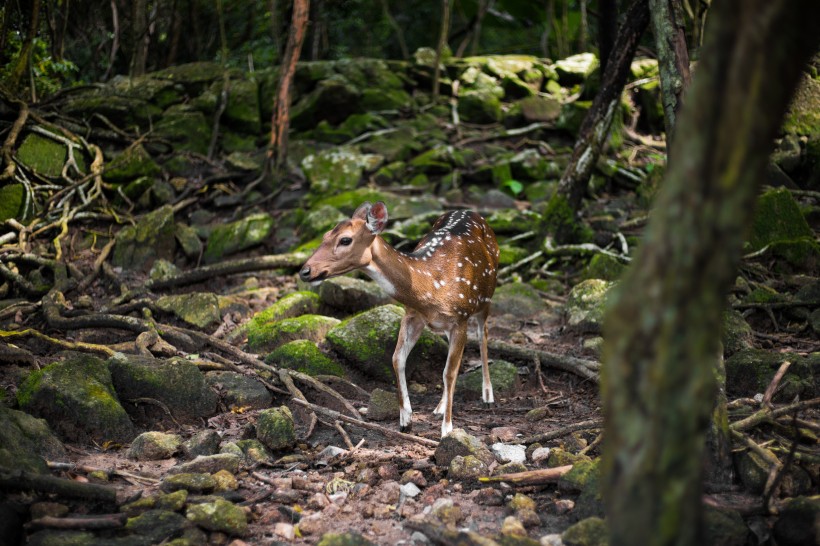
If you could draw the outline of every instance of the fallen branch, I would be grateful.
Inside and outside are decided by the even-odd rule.
[[[780,382],[791,365],[791,361],[784,361],[778,369],[776,373],[764,393],[763,400],[761,404],[763,406],[770,406],[772,398]]]
[[[306,397],[304,395],[295,385],[287,370],[281,369],[278,374],[281,382],[285,385],[293,398],[300,400],[304,402],[308,402]],[[306,441],[312,434],[318,420],[315,411],[309,411],[310,421],[307,433],[300,441]]]
[[[264,256],[223,262],[209,266],[205,266],[184,272],[178,275],[164,279],[147,281],[145,285],[148,290],[158,290],[190,284],[222,276],[247,272],[286,268],[293,268],[301,266],[309,257],[307,253],[296,252],[285,254]]]
[[[572,424],[556,430],[527,437],[519,441],[524,444],[530,444],[544,442],[565,436],[573,432],[581,430],[598,429],[602,428],[602,422],[599,420],[593,419]]]
[[[527,362],[534,362],[537,357],[542,366],[553,368],[572,373],[597,384],[599,380],[598,372],[601,363],[561,354],[550,353],[542,350],[532,349],[491,339],[488,343],[489,350],[501,357]],[[479,343],[474,340],[468,340],[468,346],[474,350],[479,350]]]
[[[478,480],[483,483],[488,483],[507,482],[512,484],[521,486],[542,485],[555,482],[570,471],[573,465],[567,465],[553,468],[539,469],[514,473],[502,474],[494,476],[484,477],[479,477]]]
[[[399,432],[374,423],[355,419],[347,416],[339,412],[300,400],[294,398],[292,401],[298,405],[311,409],[331,419],[336,420],[343,421],[361,428],[377,431],[387,436],[397,438],[431,447],[437,447],[439,443],[438,441],[410,434]]]
[[[344,397],[332,388],[325,385],[309,375],[293,370],[287,370],[287,372],[291,377],[309,385],[316,390],[328,395],[336,400],[350,413],[352,417],[358,420],[361,420],[360,414],[352,404]],[[280,370],[280,378],[282,372]]]
[[[737,432],[744,431],[775,418],[794,412],[796,412],[820,405],[820,397],[795,403],[789,405],[774,409],[766,407],[743,419],[734,423],[730,424],[730,429]]]
[[[114,529],[123,528],[129,516],[124,513],[117,513],[115,514],[87,515],[80,517],[63,517],[45,516],[31,521],[25,524],[26,529],[40,529],[47,528],[69,530],[82,530],[86,529],[91,530]]]
[[[0,489],[21,491],[32,490],[47,493],[51,493],[66,497],[100,501],[111,503],[117,503],[117,490],[109,486],[79,482],[53,476],[36,474],[25,471],[0,471]]]

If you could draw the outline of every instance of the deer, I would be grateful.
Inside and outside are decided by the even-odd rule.
[[[452,415],[454,390],[467,339],[468,326],[474,327],[479,342],[482,365],[482,401],[488,406],[494,403],[493,390],[488,366],[487,325],[491,299],[495,290],[499,255],[499,248],[493,230],[479,214],[465,210],[448,211],[439,217],[428,234],[421,239],[412,252],[406,253],[395,249],[381,237],[388,220],[387,206],[381,201],[372,204],[366,201],[356,209],[351,218],[342,221],[324,235],[321,243],[299,271],[301,280],[316,285],[326,279],[360,269],[405,308],[392,361],[398,391],[400,432],[411,431],[412,412],[405,375],[406,360],[425,327],[446,336],[449,346],[443,374],[443,393],[434,415],[442,415],[441,438],[446,436],[453,430]]]

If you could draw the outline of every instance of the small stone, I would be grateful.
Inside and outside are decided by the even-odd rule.
[[[295,528],[293,524],[282,522],[276,522],[274,526],[273,530],[275,534],[283,538],[288,541],[293,541],[295,538]]]
[[[376,502],[384,504],[395,504],[400,500],[401,486],[397,481],[388,481],[381,484],[374,492],[373,499]]]
[[[461,456],[460,455],[453,458],[450,463],[448,471],[448,477],[455,480],[462,480],[475,479],[488,473],[488,469],[487,465],[473,455]]]
[[[164,478],[160,484],[160,490],[167,492],[179,491],[183,489],[191,493],[210,493],[216,486],[216,481],[210,474],[192,473],[180,473],[182,474],[171,475]]]
[[[165,510],[149,510],[149,511],[129,519],[126,524],[125,528],[132,533],[148,538],[153,544],[163,543],[168,540],[180,536],[187,525],[186,519],[181,515],[171,511]]]
[[[238,483],[236,477],[230,472],[224,469],[212,474],[217,484],[215,488],[215,492],[230,491],[234,491],[238,489]]]
[[[135,438],[126,454],[128,458],[139,460],[159,460],[171,458],[177,451],[180,447],[182,441],[180,436],[175,434],[170,434],[154,431],[150,431],[141,434]]]
[[[402,474],[401,480],[401,484],[412,483],[419,487],[427,487],[427,481],[423,474],[420,470],[414,469],[409,469]]]
[[[514,444],[514,445],[499,443],[495,443],[490,448],[490,450],[499,461],[504,463],[511,462],[522,463],[526,461],[526,448],[524,445]]]
[[[565,546],[562,540],[560,534],[551,534],[542,536],[539,540],[541,546]]]
[[[156,497],[156,508],[171,511],[180,511],[184,506],[188,497],[188,491],[183,489],[171,493],[161,494]]]
[[[371,393],[367,413],[368,418],[376,421],[397,420],[399,417],[400,405],[396,393],[388,392],[382,389],[376,388]]]
[[[360,535],[360,534],[352,532],[345,533],[325,533],[316,544],[316,546],[375,546],[375,544]]]
[[[278,450],[293,446],[296,440],[293,417],[290,409],[286,406],[280,406],[282,407],[265,410],[259,413],[257,424],[257,439],[263,443],[266,447],[272,450]]]
[[[31,519],[33,520],[48,516],[53,517],[64,517],[69,511],[69,507],[64,504],[53,502],[37,502],[32,504],[29,508]]]
[[[490,434],[491,441],[495,443],[512,443],[520,433],[519,429],[509,426],[504,426],[502,427],[495,427],[491,429]]]
[[[407,482],[401,486],[400,490],[402,495],[409,498],[413,498],[420,494],[421,490],[415,483],[411,482]]]
[[[192,459],[200,455],[211,455],[217,452],[221,441],[221,437],[217,431],[212,429],[207,429],[198,432],[182,444],[182,450],[187,459]]]
[[[516,493],[513,497],[508,504],[509,508],[513,510],[513,511],[517,511],[525,509],[534,510],[536,509],[536,504],[534,500],[528,496],[520,493]]]
[[[328,464],[328,461],[333,458],[347,453],[347,450],[344,449],[337,446],[328,446],[315,455],[316,464]]]
[[[569,512],[573,510],[575,506],[575,501],[568,499],[559,499],[554,502],[554,508],[557,514],[564,514]]]
[[[431,515],[438,519],[443,524],[449,526],[455,526],[462,520],[464,516],[460,507],[454,504],[453,500],[448,498],[438,498],[433,504],[431,510]]]
[[[576,523],[564,531],[561,536],[563,543],[567,546],[604,546],[608,544],[608,531],[604,520],[598,517],[590,517]]]
[[[524,526],[525,528],[529,528],[534,527],[541,525],[541,521],[536,511],[529,509],[523,509],[516,512],[516,516]]]
[[[484,465],[488,466],[495,462],[495,458],[485,445],[480,442],[477,438],[467,433],[462,429],[454,429],[451,433],[441,440],[435,451],[435,456],[436,464],[440,466],[448,466],[455,456],[459,455],[464,456],[471,455],[481,461]]]
[[[399,478],[398,469],[397,465],[391,463],[382,465],[378,469],[378,473],[380,477],[384,480],[398,480]]]
[[[271,454],[260,440],[252,439],[238,441],[233,445],[239,450],[238,454],[242,457],[243,463],[249,466],[256,464],[269,462],[271,458]],[[222,452],[228,452],[224,448]],[[230,452],[233,453],[232,449]]]
[[[475,502],[478,504],[488,506],[502,506],[504,501],[503,494],[499,490],[492,487],[486,487],[477,491],[475,498]]]
[[[514,516],[509,516],[504,519],[500,532],[502,536],[526,537],[527,533],[525,528],[521,521]]]
[[[511,462],[499,466],[494,469],[494,474],[500,475],[503,474],[510,474],[522,472],[526,471],[527,467],[523,463],[517,462]]]
[[[531,459],[533,463],[538,464],[542,464],[548,460],[550,453],[551,449],[548,447],[539,447],[534,450],[531,455]]]

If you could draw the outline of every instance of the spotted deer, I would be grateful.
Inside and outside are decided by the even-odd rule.
[[[454,389],[467,338],[468,323],[474,325],[479,340],[483,372],[482,399],[487,405],[494,402],[493,391],[488,369],[487,324],[491,298],[495,290],[499,250],[494,232],[481,216],[471,211],[453,211],[443,214],[411,253],[404,253],[393,248],[379,235],[385,228],[388,218],[387,206],[382,202],[372,204],[365,202],[357,208],[351,218],[341,222],[324,236],[321,244],[300,270],[300,279],[312,283],[360,269],[383,288],[389,295],[406,307],[392,361],[397,383],[400,412],[400,431],[410,430],[412,411],[406,383],[405,368],[407,357],[426,326],[445,334],[450,345],[443,375],[443,394],[434,414],[443,416],[441,430],[442,438],[452,430],[452,413]]]

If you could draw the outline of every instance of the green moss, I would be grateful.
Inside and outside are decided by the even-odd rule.
[[[611,281],[618,280],[626,269],[626,266],[621,263],[616,259],[610,256],[602,254],[595,254],[592,258],[586,268],[584,275],[587,279],[601,279]]]
[[[564,544],[571,545],[596,546],[606,546],[609,544],[608,531],[605,521],[598,517],[589,517],[571,526],[562,533],[561,538]]]
[[[104,177],[107,181],[115,183],[122,183],[142,177],[152,177],[160,173],[161,169],[141,145],[138,144],[127,149],[121,153],[115,156],[108,162],[105,165]]]
[[[273,228],[274,221],[271,215],[267,213],[257,213],[233,222],[217,226],[210,233],[203,257],[206,262],[212,263],[226,256],[246,249],[261,243],[268,238]]]
[[[580,221],[570,207],[566,197],[557,192],[550,200],[543,215],[543,220],[541,224],[541,231],[548,235],[552,235],[557,242],[567,244],[585,243],[592,240],[593,233],[591,229]]]
[[[304,314],[312,314],[318,311],[320,303],[318,294],[308,291],[296,291],[281,298],[271,306],[255,315],[251,322],[258,326],[267,323]]]
[[[770,190],[759,197],[752,228],[749,238],[749,242],[753,250],[758,250],[772,243],[780,241],[790,241],[814,237],[812,232],[790,192],[786,188]]]
[[[499,247],[499,266],[503,267],[509,265],[513,264],[525,258],[531,254],[527,249],[515,246],[505,244],[501,244]]]
[[[536,228],[542,219],[538,213],[530,211],[520,211],[516,209],[502,209],[494,212],[485,219],[496,234],[519,234]]]
[[[293,369],[312,376],[321,375],[333,375],[341,377],[345,376],[345,370],[343,366],[320,351],[314,342],[307,340],[295,340],[278,347],[265,358],[266,362],[285,368]]]
[[[332,195],[319,200],[313,206],[329,205],[339,210],[348,215],[352,214],[359,205],[365,201],[375,202],[378,201],[383,201],[388,204],[397,202],[403,198],[391,193],[367,188],[359,188],[349,191],[344,191],[336,195]]]
[[[257,434],[257,439],[263,443],[266,447],[274,451],[290,447],[295,443],[296,439],[295,434],[294,423],[291,411],[286,405],[281,407],[264,410],[259,414],[256,426]]]
[[[307,314],[291,318],[285,318],[275,322],[269,322],[258,326],[254,326],[248,329],[248,342],[249,348],[255,351],[264,351],[274,349],[288,342],[298,339],[305,339],[318,342],[323,340],[326,333],[340,322],[336,319],[320,315]]]
[[[168,109],[154,126],[154,136],[172,141],[176,150],[184,150],[207,155],[211,134],[211,128],[203,113],[185,105],[175,105]]]
[[[24,164],[39,174],[52,178],[56,178],[60,176],[67,157],[66,145],[34,133],[26,135],[17,152],[17,159]]]
[[[22,220],[25,213],[25,189],[23,184],[8,184],[0,188],[0,224],[9,219],[15,219]]]

